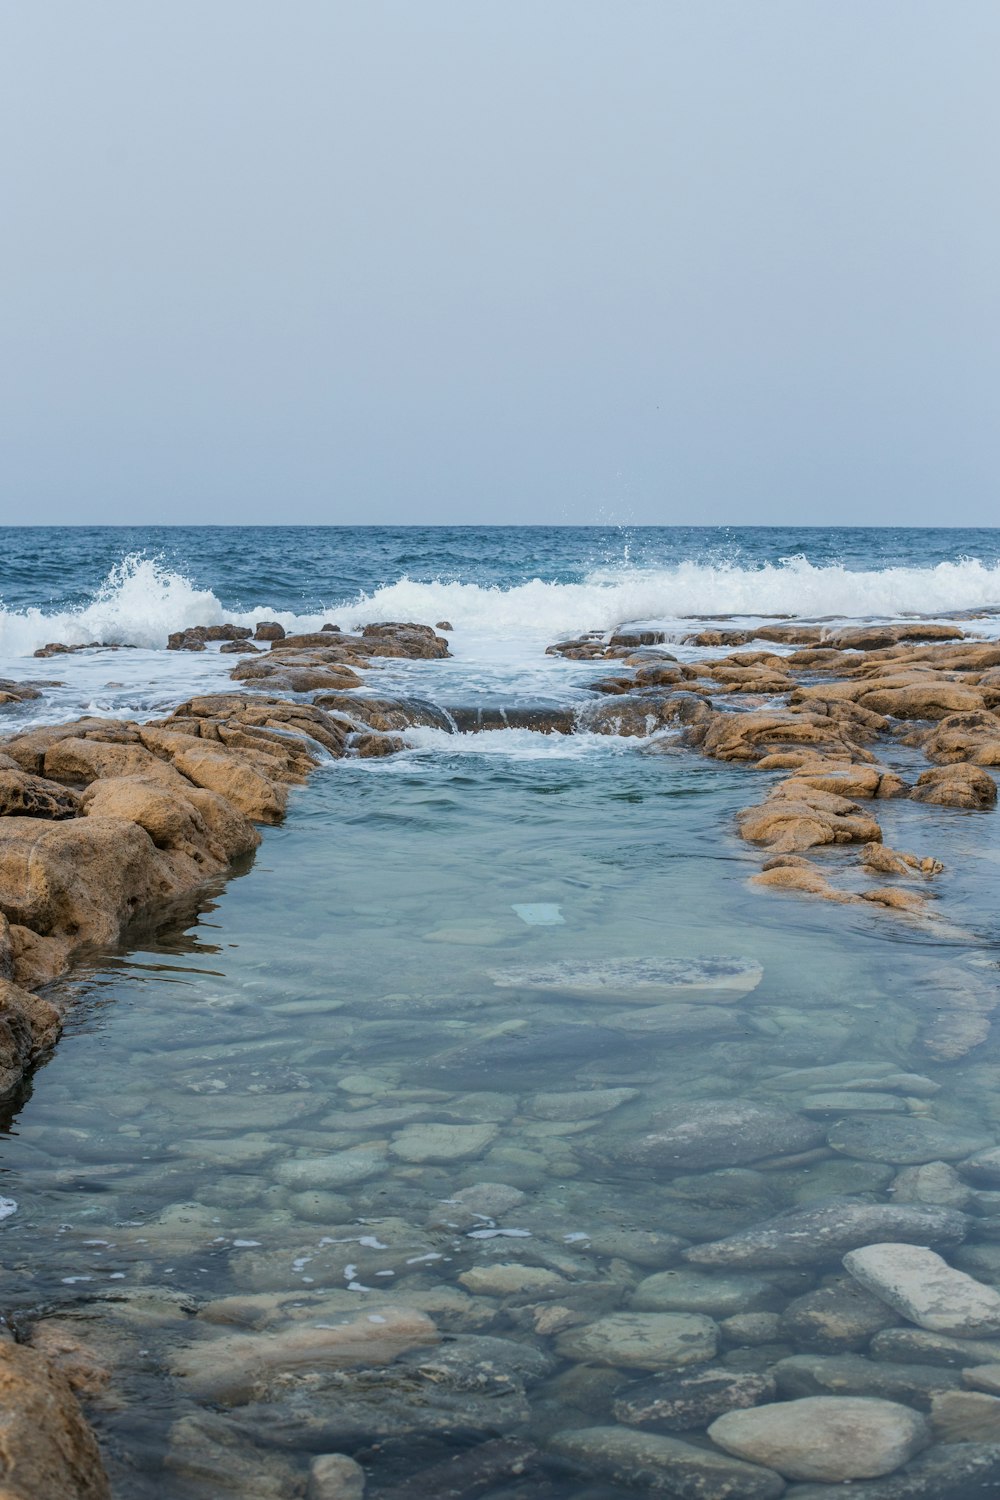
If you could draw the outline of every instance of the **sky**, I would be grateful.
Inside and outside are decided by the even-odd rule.
[[[0,0],[0,523],[265,523],[1000,524],[1000,205],[995,173],[1000,137],[1000,9],[995,0],[290,0]]]

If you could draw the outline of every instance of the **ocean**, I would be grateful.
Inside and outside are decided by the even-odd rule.
[[[737,835],[735,817],[783,774],[705,758],[662,725],[646,735],[412,728],[397,755],[323,763],[246,864],[178,909],[147,914],[115,950],[90,952],[52,991],[70,1006],[66,1036],[12,1112],[1,1145],[3,1311],[17,1329],[42,1312],[97,1353],[112,1375],[87,1399],[119,1500],[301,1496],[317,1454],[351,1454],[377,1497],[445,1494],[440,1464],[473,1461],[498,1439],[525,1444],[531,1460],[468,1477],[460,1494],[492,1500],[625,1500],[643,1490],[636,1455],[614,1468],[593,1431],[670,1438],[648,1492],[749,1495],[706,1464],[705,1423],[634,1416],[688,1361],[786,1398],[834,1390],[831,1359],[850,1354],[861,1389],[927,1410],[926,1370],[957,1387],[954,1370],[881,1332],[901,1321],[869,1307],[822,1333],[808,1298],[843,1287],[839,1261],[690,1266],[681,1253],[783,1214],[905,1202],[971,1214],[981,1227],[951,1259],[989,1285],[1000,1284],[994,1179],[954,1169],[1000,1136],[999,1038],[949,1058],[925,1045],[925,1028],[948,1004],[987,1017],[1000,998],[997,816],[899,799],[876,804],[886,844],[941,859],[933,920],[761,891],[747,883],[762,862]],[[231,691],[232,654],[165,650],[168,634],[195,625],[276,621],[290,632],[404,619],[441,628],[452,654],[440,660],[385,659],[368,673],[362,693],[418,698],[443,710],[583,707],[614,664],[545,654],[549,645],[584,633],[643,627],[683,664],[728,651],[684,642],[698,630],[789,622],[955,622],[977,639],[1000,638],[1000,531],[803,528],[6,528],[0,535],[0,677],[39,679],[41,697],[1,710],[6,733],[86,715],[158,717],[194,693]],[[345,1363],[312,1370],[294,1338],[357,1314],[379,1327],[404,1311],[432,1322],[445,1341],[357,1371]],[[632,1146],[652,1117],[684,1122],[698,1126],[672,1162],[637,1160]],[[226,1365],[264,1356],[232,1339],[275,1337],[286,1350],[286,1373],[241,1384]],[[926,766],[902,736],[878,751],[908,781]],[[711,1120],[734,1102],[746,1111],[720,1147]],[[836,845],[823,866],[846,880],[857,850]],[[49,642],[98,648],[34,659]],[[642,1319],[666,1343],[650,1356]]]

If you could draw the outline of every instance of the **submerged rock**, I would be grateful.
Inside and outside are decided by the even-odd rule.
[[[749,1100],[713,1099],[680,1103],[654,1115],[652,1131],[624,1144],[617,1152],[618,1159],[631,1165],[663,1167],[679,1172],[719,1166],[733,1166],[810,1149],[822,1143],[826,1135],[822,1126],[781,1106],[761,1104]]]
[[[963,1443],[955,1445],[934,1444],[893,1476],[868,1483],[853,1484],[843,1493],[853,1500],[968,1500],[993,1493],[1000,1480],[1000,1444]],[[827,1485],[803,1485],[794,1491],[795,1500],[831,1500],[831,1493]]]
[[[674,999],[690,1000],[704,997],[716,1003],[738,999],[757,988],[763,976],[763,968],[755,959],[714,957],[683,959],[634,959],[568,961],[530,968],[508,968],[491,972],[494,984],[499,987],[551,992],[586,1000],[636,1004],[645,1001],[652,1003]]]
[[[848,1156],[903,1165],[958,1160],[993,1143],[988,1136],[957,1130],[925,1118],[893,1119],[869,1117],[856,1117],[841,1121],[832,1127],[827,1138],[830,1146]]]
[[[930,1205],[896,1205],[869,1203],[845,1198],[807,1208],[792,1210],[728,1238],[684,1251],[684,1258],[696,1265],[760,1268],[816,1264],[842,1255],[848,1250],[871,1243],[891,1239],[909,1243],[951,1245],[960,1243],[968,1232],[969,1219],[958,1211]]]
[[[1000,1335],[1000,1293],[951,1266],[931,1250],[912,1244],[878,1243],[854,1250],[844,1257],[844,1266],[859,1283],[908,1320],[929,1331],[962,1337]]]
[[[785,1490],[784,1480],[775,1472],[675,1438],[634,1430],[627,1427],[603,1426],[558,1432],[549,1442],[551,1451],[588,1475],[596,1474],[614,1483],[640,1489],[647,1494],[698,1500],[778,1500]]]
[[[710,1359],[715,1355],[719,1330],[712,1319],[703,1315],[680,1313],[614,1313],[589,1324],[573,1328],[560,1335],[557,1341],[557,1350],[562,1357],[586,1362],[652,1370],[685,1365]]]
[[[631,1426],[646,1426],[667,1431],[680,1431],[703,1428],[716,1417],[728,1411],[752,1406],[774,1399],[776,1387],[773,1378],[767,1373],[733,1371],[706,1365],[674,1373],[654,1376],[627,1386],[614,1402],[614,1415],[618,1421]]]
[[[903,1405],[871,1398],[841,1397],[814,1397],[726,1413],[709,1427],[709,1437],[728,1452],[775,1470],[787,1478],[837,1483],[857,1478],[877,1477],[896,1470],[931,1440],[925,1419]]]

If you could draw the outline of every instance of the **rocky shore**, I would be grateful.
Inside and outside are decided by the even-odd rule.
[[[18,1500],[105,1500],[109,1487],[79,1403],[100,1408],[122,1347],[156,1347],[193,1408],[172,1427],[167,1465],[198,1493],[284,1500],[361,1500],[368,1453],[415,1445],[415,1472],[366,1492],[380,1500],[543,1500],[569,1483],[593,1500],[624,1490],[705,1500],[962,1499],[1000,1486],[1000,1142],[994,1118],[964,1119],[935,1076],[863,1055],[815,1065],[810,1050],[746,1027],[762,974],[753,962],[636,962],[498,970],[493,986],[546,1001],[548,1019],[447,1047],[403,1081],[388,1067],[348,1078],[341,1102],[265,1094],[226,1136],[184,1096],[198,1148],[267,1179],[288,1217],[271,1241],[227,1240],[238,1294],[179,1305],[153,1284],[103,1304],[111,1324],[43,1316],[20,1342],[0,1341],[4,1407],[0,1493]],[[478,714],[358,690],[378,657],[444,658],[448,643],[429,626],[385,625],[288,638],[275,626],[229,636],[238,691],[191,699],[155,723],[93,719],[11,735],[0,747],[0,952],[3,1088],[8,1095],[57,1038],[62,1017],[41,989],[89,951],[122,942],[132,922],[171,907],[254,852],[263,826],[282,820],[290,793],[327,757],[392,755],[416,723],[466,732],[510,725],[517,713]],[[650,735],[644,754],[692,753],[781,776],[737,821],[738,835],[763,857],[755,885],[848,903],[921,924],[946,921],[928,891],[943,866],[936,853],[888,850],[876,812],[890,798],[977,814],[995,804],[1000,748],[1000,647],[966,639],[957,627],[915,624],[850,631],[777,625],[754,633],[791,653],[740,650],[679,663],[650,632],[583,638],[551,648],[567,658],[615,663],[581,709],[526,710],[539,732]],[[992,975],[964,970],[938,974],[939,1006],[915,1019],[913,1044],[932,1072],[986,1045],[998,996]],[[154,1229],[178,1255],[219,1242],[219,1216],[241,1208],[236,1184],[214,1204],[177,1204]],[[748,1083],[717,1098],[708,1084],[738,1050]],[[748,644],[744,632],[710,632],[691,639],[708,652]],[[679,1072],[668,1064],[678,1036],[704,1051]],[[181,631],[174,649],[205,649],[205,636]],[[570,1059],[555,1087],[545,1058]],[[459,1449],[443,1460],[432,1441],[445,1436]],[[311,1453],[305,1468],[282,1450]]]

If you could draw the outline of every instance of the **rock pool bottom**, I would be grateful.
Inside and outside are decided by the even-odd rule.
[[[943,1062],[940,1019],[988,1016],[997,988],[995,921],[982,873],[994,858],[992,821],[941,810],[932,835],[969,936],[942,941],[881,914],[762,897],[745,889],[753,858],[727,831],[727,814],[746,802],[747,771],[609,746],[549,748],[534,759],[440,753],[334,766],[296,796],[288,824],[268,835],[250,878],[233,880],[198,916],[134,936],[127,955],[95,957],[70,1031],[4,1139],[2,1194],[19,1206],[3,1223],[3,1306],[75,1375],[121,1500],[356,1496],[506,1500],[611,1500],[638,1492],[712,1498],[843,1495],[838,1479],[897,1472],[850,1487],[865,1497],[980,1494],[1000,1485],[1000,1378],[1000,1322],[991,1304],[1000,1261],[1000,1076],[992,1037]],[[928,1245],[982,1286],[945,1279],[943,1323],[843,1269],[845,1252],[880,1241]],[[830,1428],[828,1396],[870,1398],[860,1417]],[[796,1434],[827,1463],[818,1474],[794,1451]]]

